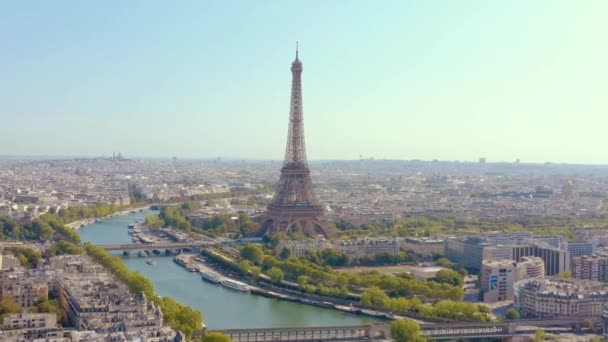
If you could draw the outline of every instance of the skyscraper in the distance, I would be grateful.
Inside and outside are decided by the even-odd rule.
[[[304,135],[301,78],[303,68],[296,48],[296,57],[291,66],[292,78],[291,101],[288,137],[285,157],[279,181],[272,201],[269,205],[265,217],[262,222],[261,233],[286,233],[295,228],[301,228],[304,233],[312,236],[321,234],[327,237],[335,236],[334,232],[329,226],[324,214],[324,209],[320,204],[314,191],[306,155]]]

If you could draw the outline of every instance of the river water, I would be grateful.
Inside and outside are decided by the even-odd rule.
[[[368,317],[300,304],[262,297],[231,290],[203,281],[198,273],[192,273],[187,271],[173,262],[171,257],[156,257],[157,265],[151,266],[145,263],[145,258],[131,257],[122,258],[128,267],[145,275],[152,281],[158,294],[172,297],[203,312],[203,319],[208,328],[213,329],[312,326],[354,325],[370,323],[376,321]],[[152,213],[158,213],[151,211],[145,211],[111,218],[104,221],[83,227],[79,231],[83,241],[89,241],[95,244],[107,244],[130,243],[132,238],[128,233],[127,226],[135,220],[139,220]]]

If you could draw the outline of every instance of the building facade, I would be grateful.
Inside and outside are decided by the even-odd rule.
[[[3,318],[3,325],[4,329],[49,329],[57,327],[57,315],[54,313],[20,313],[7,315]]]
[[[515,273],[515,269],[516,263],[512,260],[483,260],[480,278],[480,286],[484,302],[492,302],[509,300],[513,300],[513,284]]]
[[[604,305],[608,302],[608,287],[604,283],[585,281],[567,281],[544,279],[528,279],[516,283],[514,287],[515,301],[515,306],[523,317],[536,318],[545,318],[578,317],[582,319],[589,318],[599,318],[602,314]]]
[[[566,250],[553,247],[546,244],[531,244],[525,245],[513,246],[513,259],[519,262],[522,258],[532,256],[539,257],[544,261],[546,275],[554,275],[571,270],[570,269],[570,259],[569,252]]]
[[[438,239],[422,238],[408,237],[401,240],[401,246],[404,250],[417,256],[421,258],[428,259],[432,258],[436,255],[445,255],[445,245],[444,240]]]
[[[48,285],[45,281],[41,281],[36,278],[28,277],[27,274],[21,273],[14,274],[6,272],[2,272],[0,275],[0,299],[8,298],[12,298],[16,304],[22,307],[28,307],[36,305],[39,302],[48,298]]]
[[[608,251],[604,251],[592,256],[581,256],[573,257],[571,261],[571,270],[573,278],[607,282],[608,280]]]
[[[514,299],[513,287],[514,283],[521,280],[535,278],[543,278],[545,274],[544,263],[540,257],[523,257],[520,262],[508,259],[485,259],[482,263],[482,269],[480,275],[480,285],[481,293],[485,302],[508,301]]]
[[[345,255],[349,260],[360,259],[367,259],[375,257],[377,255],[385,254],[393,256],[399,255],[400,249],[399,242],[395,239],[362,239],[360,240],[342,240],[337,243],[337,247],[341,253]]]
[[[597,241],[593,241],[571,242],[567,243],[567,247],[569,254],[570,252],[570,257],[587,256],[591,256],[597,252]]]
[[[522,257],[516,265],[514,281],[516,282],[522,280],[534,278],[544,278],[546,272],[544,262],[540,257]]]
[[[288,249],[290,257],[300,258],[305,256],[309,252],[313,252],[322,251],[326,249],[334,248],[334,246],[328,241],[324,239],[318,240],[280,240],[277,244],[275,248],[275,254],[278,258],[280,256],[284,249]]]
[[[133,328],[161,328],[163,319],[162,312],[152,302],[148,302],[143,294],[132,296],[125,284],[120,283],[112,276],[108,274],[100,275],[88,275],[79,274],[63,276],[59,281],[59,303],[64,315],[64,319],[79,330],[91,330],[99,332],[126,331]]]

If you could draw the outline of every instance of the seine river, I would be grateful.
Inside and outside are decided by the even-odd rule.
[[[241,293],[205,282],[197,273],[191,273],[174,263],[170,257],[156,257],[157,265],[151,266],[145,263],[145,259],[132,256],[123,258],[126,265],[131,269],[139,272],[150,278],[158,294],[171,296],[181,302],[196,308],[202,311],[205,324],[212,329],[272,327],[309,326],[352,325],[364,324],[374,322],[372,318],[305,305]],[[135,220],[142,219],[153,211],[144,211],[111,218],[99,223],[80,228],[81,239],[97,244],[131,243],[131,238],[128,234],[127,226]]]

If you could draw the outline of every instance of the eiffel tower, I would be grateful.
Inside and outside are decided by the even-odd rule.
[[[262,222],[261,233],[286,233],[296,227],[300,227],[305,234],[312,236],[322,234],[329,238],[335,237],[335,233],[330,227],[325,217],[323,208],[320,204],[314,191],[306,156],[304,135],[301,78],[303,68],[296,49],[296,57],[291,66],[292,78],[290,116],[288,135],[285,157],[279,181],[272,201],[268,206],[266,215]]]

